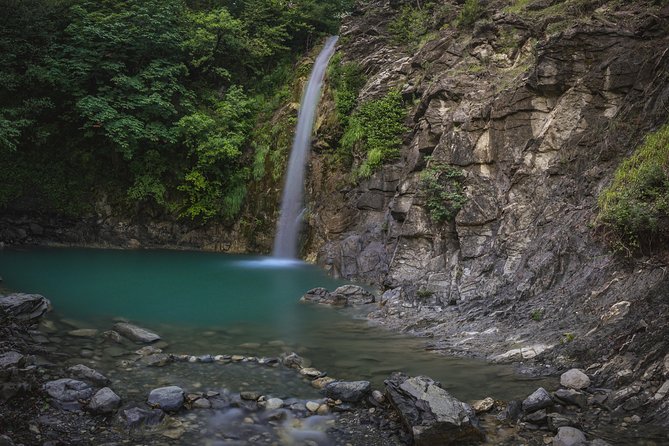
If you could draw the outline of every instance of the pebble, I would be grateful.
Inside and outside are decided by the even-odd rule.
[[[310,401],[309,400],[306,404],[306,408],[311,412],[317,412],[320,406],[320,404],[316,402]]]
[[[325,404],[321,404],[317,409],[317,411],[316,411],[318,415],[324,415],[328,414],[330,410],[328,406]]]
[[[68,335],[75,337],[96,337],[99,331],[96,329],[87,329],[83,328],[85,329],[77,329],[68,331]]]
[[[489,411],[493,408],[494,404],[494,399],[491,397],[486,397],[485,399],[472,402],[472,407],[476,413],[484,413]]]
[[[273,410],[281,408],[283,406],[284,402],[282,399],[278,398],[271,398],[266,401],[265,409],[269,410]]]
[[[326,387],[329,384],[335,381],[335,379],[330,377],[322,377],[320,378],[314,379],[311,383],[312,386],[317,389],[322,389]]]
[[[206,398],[199,398],[192,403],[192,407],[194,408],[201,409],[206,409],[211,408],[211,404],[209,400]]]
[[[261,395],[257,392],[253,391],[244,391],[240,393],[240,395],[241,399],[253,401],[257,401],[259,399]]]
[[[304,368],[299,371],[301,375],[306,376],[312,378],[317,378],[321,377],[325,374],[324,373],[314,368],[308,367],[309,368]]]
[[[385,401],[385,397],[379,390],[375,390],[372,392],[372,396],[377,403],[383,404]]]
[[[240,355],[232,355],[231,360],[234,362],[239,362],[244,360],[245,358],[244,356]]]

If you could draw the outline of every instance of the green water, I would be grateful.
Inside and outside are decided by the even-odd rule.
[[[167,353],[213,354],[278,355],[284,351],[296,351],[313,362],[314,366],[339,379],[370,379],[377,387],[393,371],[430,375],[463,399],[481,398],[490,395],[499,398],[518,398],[529,394],[539,384],[517,378],[508,367],[492,366],[476,361],[444,357],[425,351],[423,341],[372,328],[352,310],[346,312],[298,303],[299,297],[310,288],[321,286],[332,289],[341,284],[314,266],[296,262],[278,264],[271,259],[198,252],[150,250],[41,249],[0,251],[0,274],[9,290],[42,294],[52,301],[57,316],[79,327],[110,328],[116,318],[122,318],[157,331],[169,345]],[[72,347],[95,350],[98,345]]]

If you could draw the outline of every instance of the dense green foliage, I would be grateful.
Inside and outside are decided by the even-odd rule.
[[[599,195],[599,221],[615,233],[618,247],[624,248],[629,252],[639,249],[649,249],[653,238],[667,237],[666,231],[669,226],[669,123],[656,132],[648,135],[645,141],[630,158],[623,161],[616,171],[612,184]]]
[[[392,90],[381,98],[368,101],[360,105],[349,118],[340,142],[340,150],[350,153],[353,158],[362,160],[354,174],[355,178],[368,178],[382,163],[399,157],[402,134],[408,130],[404,122],[407,112],[403,104],[401,94],[396,90]]]
[[[429,210],[431,218],[436,222],[452,221],[465,203],[466,199],[463,189],[464,174],[461,169],[451,165],[439,162],[429,161],[429,165],[421,174],[421,187],[425,192],[427,209]]]
[[[457,18],[456,22],[458,26],[464,27],[468,27],[473,25],[479,18],[483,12],[483,8],[478,0],[466,0]]]
[[[337,118],[342,127],[346,127],[348,123],[348,118],[355,108],[357,104],[357,100],[360,89],[364,86],[365,80],[361,67],[355,62],[342,63],[340,54],[335,54],[332,58],[329,67],[328,73],[336,110]]]
[[[206,0],[5,0],[0,6],[0,207],[15,206],[79,214],[91,207],[97,195],[105,192],[113,202],[130,210],[139,208],[199,219],[233,217],[242,206],[247,183],[253,178],[252,149],[259,117],[276,103],[276,94],[291,76],[295,60],[317,43],[322,36],[336,31],[339,17],[349,6],[349,0]]]

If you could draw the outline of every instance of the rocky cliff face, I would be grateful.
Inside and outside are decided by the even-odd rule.
[[[667,280],[665,267],[650,258],[629,263],[613,255],[595,228],[598,193],[609,184],[617,164],[641,142],[645,134],[666,122],[669,111],[669,8],[639,2],[623,5],[612,2],[531,2],[525,15],[504,11],[509,2],[489,3],[485,15],[469,30],[447,25],[415,52],[393,43],[387,24],[398,14],[398,6],[380,0],[362,5],[344,23],[340,49],[344,61],[358,61],[369,78],[358,101],[379,97],[392,88],[399,88],[411,108],[399,161],[385,165],[370,178],[353,186],[342,186],[341,175],[328,169],[324,156],[314,156],[310,185],[309,256],[341,277],[378,284],[386,289],[385,304],[377,314],[384,323],[433,338],[433,349],[482,352],[498,359],[529,358],[540,354],[555,361],[607,364],[617,353],[627,354],[627,366],[639,377],[667,353],[667,346],[659,347],[641,361],[627,341],[637,345],[637,354],[666,334]],[[454,166],[465,172],[464,191],[466,202],[453,221],[440,224],[431,220],[420,172],[437,163]],[[568,8],[556,16],[555,7],[575,3],[588,7],[576,18]],[[661,367],[651,374],[658,384],[663,381]]]

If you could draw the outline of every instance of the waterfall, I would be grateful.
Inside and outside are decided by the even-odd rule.
[[[302,219],[303,205],[303,193],[306,162],[309,152],[315,116],[325,72],[329,61],[334,52],[337,36],[332,36],[327,39],[323,48],[315,62],[306,88],[302,97],[295,134],[290,156],[282,197],[280,214],[273,249],[273,256],[280,258],[296,258],[298,237]]]

